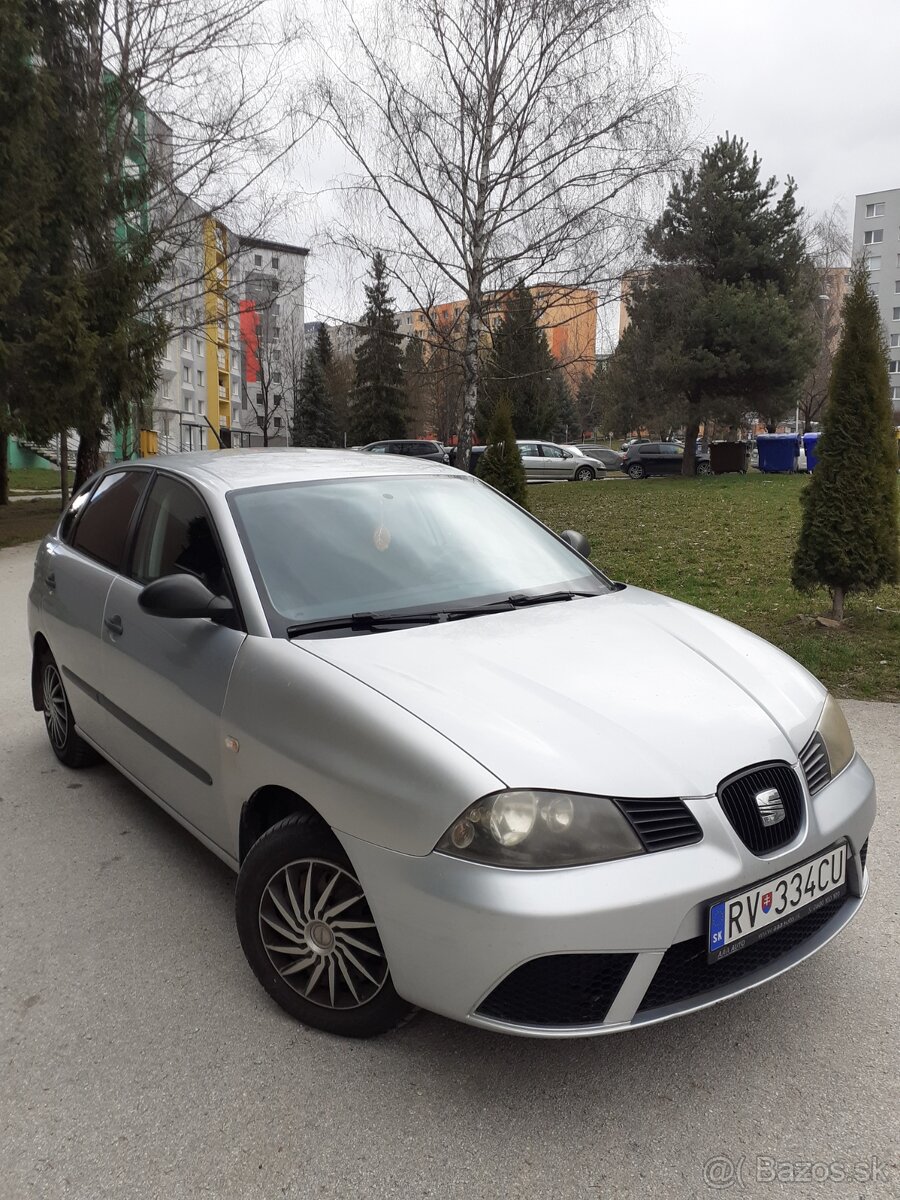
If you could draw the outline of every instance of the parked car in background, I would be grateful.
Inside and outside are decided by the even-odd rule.
[[[542,482],[560,480],[587,482],[604,478],[606,469],[603,462],[575,452],[570,448],[547,442],[519,440],[517,442],[528,482]],[[469,467],[469,472],[476,475],[479,459],[486,449],[485,445],[471,448]]]
[[[669,1020],[756,987],[819,951],[858,914],[867,889],[867,840],[875,815],[875,788],[838,704],[806,670],[760,638],[708,612],[609,579],[589,561],[590,545],[575,531],[556,533],[478,480],[422,458],[286,448],[177,454],[108,467],[81,489],[38,550],[28,604],[32,702],[43,717],[52,752],[66,768],[86,767],[101,754],[236,872],[235,911],[241,946],[261,986],[292,1018],[327,1032],[362,1038],[401,1026],[417,1006],[487,1029],[548,1038],[605,1034]],[[220,998],[229,963],[179,939],[179,914],[156,911],[148,894],[120,915],[135,946],[172,922],[171,970],[151,983],[158,995],[182,986]],[[867,985],[834,953],[792,990],[793,1009],[810,1013]],[[780,1020],[770,993],[735,1014],[741,1029]],[[87,777],[82,784],[95,824],[109,777]],[[89,856],[74,854],[65,869],[95,875]],[[61,854],[61,834],[51,820],[41,832]],[[109,891],[94,879],[96,905],[110,905]]]
[[[634,480],[654,476],[681,474],[685,449],[682,444],[674,442],[643,442],[633,445],[625,452],[620,468]],[[698,451],[695,460],[695,473],[699,475],[709,474],[711,470],[708,451]]]
[[[587,444],[576,445],[566,444],[562,448],[575,454],[599,461],[608,469],[619,469],[624,453],[611,448]]]
[[[642,444],[649,444],[651,439],[644,437],[632,437],[622,442],[622,451],[625,452],[633,445]]]
[[[444,463],[450,463],[450,456],[447,450],[438,442],[426,439],[391,439],[368,444],[360,448],[362,452],[367,453],[404,455]]]

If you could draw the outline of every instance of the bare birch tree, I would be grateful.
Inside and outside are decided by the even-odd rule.
[[[814,363],[800,386],[798,394],[798,408],[803,431],[808,430],[811,423],[819,420],[826,401],[834,357],[839,341],[842,325],[841,311],[851,259],[851,243],[847,213],[838,203],[811,222],[807,234],[810,256],[810,269],[816,274],[810,289],[815,298],[809,316],[816,333],[817,351]]]
[[[649,0],[413,0],[403,5],[375,0],[359,13],[344,2],[332,43],[320,42],[323,59],[306,113],[328,126],[352,161],[356,173],[342,182],[349,213],[337,235],[347,246],[384,249],[397,277],[426,313],[439,295],[463,297],[461,352],[465,395],[457,461],[465,469],[473,434],[480,375],[479,351],[492,307],[513,283],[551,279],[562,287],[593,287],[603,295],[612,290],[622,258],[639,237],[641,192],[679,159],[679,92],[668,71],[663,38],[653,19]],[[383,215],[373,235],[374,209]]]

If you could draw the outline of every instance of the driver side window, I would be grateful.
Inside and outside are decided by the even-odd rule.
[[[187,486],[165,475],[158,475],[154,483],[143,513],[135,542],[131,575],[144,585],[167,575],[183,573],[191,574],[198,578],[216,595],[228,594],[228,587],[224,564],[214,537],[205,507],[198,496]]]

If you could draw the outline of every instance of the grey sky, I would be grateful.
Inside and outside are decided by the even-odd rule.
[[[740,135],[761,155],[765,175],[775,174],[782,183],[789,173],[797,180],[799,201],[810,212],[824,211],[838,201],[850,215],[855,194],[900,185],[900,163],[892,156],[898,141],[893,122],[897,110],[897,40],[900,33],[900,1],[870,0],[850,6],[843,0],[662,0],[659,13],[670,34],[675,65],[685,75],[692,101],[691,127],[700,146],[727,130]],[[361,281],[350,266],[318,257],[313,239],[308,296],[308,318],[347,318],[359,310],[362,299]],[[311,164],[306,173],[313,190],[326,182]]]

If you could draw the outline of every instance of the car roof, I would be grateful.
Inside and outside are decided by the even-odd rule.
[[[347,450],[292,448],[243,448],[179,453],[139,460],[133,464],[116,463],[111,469],[152,466],[197,480],[224,492],[268,484],[311,481],[335,480],[359,477],[441,474],[464,478],[456,469],[433,461],[398,456],[378,457]]]

